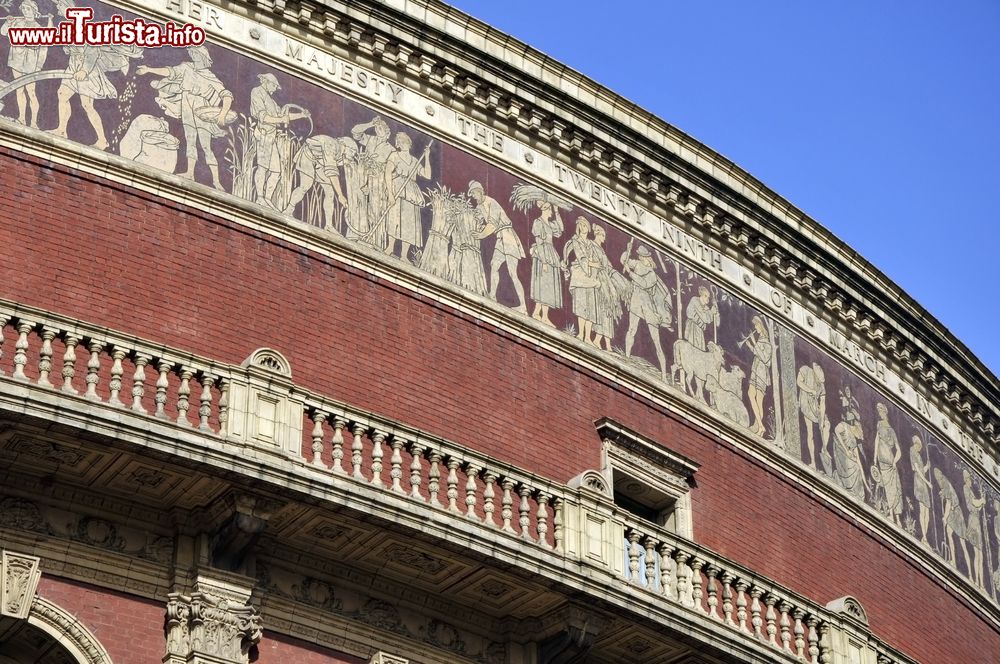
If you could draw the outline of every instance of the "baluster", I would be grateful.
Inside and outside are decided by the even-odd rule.
[[[628,546],[627,553],[629,561],[629,575],[628,582],[633,585],[641,585],[641,581],[639,575],[640,565],[639,561],[642,553],[642,549],[638,543],[641,537],[641,533],[637,530],[632,528],[628,530],[627,536]]]
[[[702,601],[703,595],[701,570],[705,563],[705,561],[697,557],[692,557],[690,564],[692,571],[691,579],[692,597],[692,605],[695,610],[701,613],[705,612]]]
[[[754,635],[760,640],[764,640],[762,629],[763,621],[761,617],[761,613],[762,609],[760,601],[763,591],[759,586],[753,586],[750,592],[752,600],[751,607],[751,622]]]
[[[378,430],[374,430],[371,436],[372,444],[372,462],[371,467],[372,473],[371,484],[381,488],[385,486],[384,485],[381,475],[383,467],[382,459],[384,454],[383,448],[383,444],[388,434]]]
[[[198,412],[199,416],[199,429],[203,431],[211,431],[209,420],[211,413],[212,389],[215,382],[215,377],[209,374],[203,374],[200,380],[202,387],[200,398],[200,403]]]
[[[544,547],[548,546],[547,540],[548,524],[548,503],[551,497],[544,492],[540,491],[537,497],[536,527],[538,538],[538,544]]]
[[[733,620],[733,602],[732,583],[736,577],[728,571],[723,573],[722,578],[722,586],[723,610],[726,624],[735,627],[735,623]]]
[[[660,589],[661,593],[671,600],[677,600],[677,596],[675,584],[676,576],[676,566],[673,556],[673,547],[666,543],[662,543],[659,549],[660,557]]]
[[[7,324],[11,319],[11,318],[8,314],[0,315],[0,360],[3,356],[4,330]],[[0,377],[6,373],[0,368]]]
[[[225,438],[228,434],[229,408],[229,397],[230,381],[227,379],[220,379],[219,384],[220,393],[219,406],[219,423],[220,425],[219,434]]]
[[[553,522],[554,528],[553,532],[554,538],[554,551],[561,554],[564,550],[563,542],[564,540],[564,503],[563,499],[558,497],[553,499],[553,504],[554,515]]]
[[[412,443],[409,448],[411,454],[410,475],[410,496],[415,499],[422,501],[424,500],[420,490],[422,479],[422,468],[421,461],[425,448],[421,445],[417,443]]]
[[[796,607],[793,612],[794,622],[794,629],[793,627],[795,651],[796,655],[799,659],[804,659],[805,651],[805,632],[802,619],[805,615],[805,611],[800,608]]]
[[[513,505],[512,490],[515,483],[510,478],[504,477],[501,482],[503,493],[501,503],[501,513],[502,523],[501,530],[511,533],[515,532],[512,526],[513,510]]]
[[[476,513],[476,505],[478,501],[476,495],[478,488],[476,478],[480,470],[478,466],[472,463],[467,463],[465,470],[467,477],[465,487],[466,496],[464,501],[466,506],[465,511],[466,518],[470,520],[479,521],[479,517]]]
[[[331,455],[333,463],[332,469],[334,473],[342,475],[346,473],[342,465],[342,460],[344,456],[344,452],[343,448],[344,440],[343,431],[348,423],[343,417],[335,416],[334,421],[334,432],[332,440],[332,450]]]
[[[352,429],[353,435],[353,440],[351,448],[352,456],[352,468],[353,466],[352,476],[359,480],[364,480],[362,469],[363,438],[365,431],[365,427],[359,423],[355,423]]]
[[[430,462],[429,477],[429,493],[430,505],[442,508],[442,504],[439,499],[439,488],[441,472],[440,471],[440,463],[442,459],[441,453],[431,448],[429,455]]]
[[[776,620],[777,622],[777,615],[774,607],[778,599],[772,594],[768,592],[765,601],[767,607],[766,614],[766,629],[769,643],[777,649],[778,643],[776,639],[777,629]]]
[[[156,406],[155,417],[163,419],[167,418],[165,411],[165,406],[167,399],[167,390],[169,385],[168,378],[168,373],[173,366],[171,362],[162,359],[156,364],[159,374],[155,385],[156,389],[155,402]]]
[[[708,591],[708,615],[714,620],[721,621],[721,617],[718,612],[718,588],[716,578],[721,570],[713,564],[709,564],[706,569],[706,575],[708,579],[708,583],[707,587]]]
[[[457,504],[458,490],[458,483],[457,470],[460,464],[460,460],[454,457],[449,457],[446,463],[448,469],[448,473],[446,479],[447,487],[446,494],[448,501],[447,510],[456,514],[462,514]]]
[[[25,366],[28,362],[27,353],[29,346],[28,336],[35,325],[31,322],[20,320],[17,326],[18,338],[15,344],[15,351],[13,360],[14,368],[12,378],[21,381],[28,381],[28,377],[24,371]]]
[[[133,384],[131,392],[133,401],[132,400],[131,410],[144,414],[148,414],[142,403],[145,392],[145,369],[147,365],[152,358],[148,355],[137,353],[135,357],[135,371],[133,375]]]
[[[828,623],[824,621],[819,624],[819,634],[820,638],[819,645],[819,664],[832,664],[833,658],[832,649],[830,646],[829,633],[830,627]]]
[[[43,327],[41,331],[42,343],[39,354],[39,377],[37,382],[40,387],[52,388],[53,386],[49,378],[53,364],[52,360],[53,354],[52,341],[58,332],[55,328],[47,327]],[[2,325],[0,325],[0,336],[2,336]]]
[[[484,523],[496,529],[497,525],[494,515],[495,511],[495,484],[498,476],[491,470],[486,469],[483,473],[483,480],[485,485],[483,495]]]
[[[322,460],[324,430],[323,425],[328,416],[326,412],[316,411],[312,414],[312,419],[314,423],[311,434],[312,442],[311,446],[312,456],[312,465],[319,467],[324,467]]]
[[[68,333],[65,337],[65,348],[63,356],[63,366],[62,370],[63,382],[62,390],[67,393],[78,394],[77,390],[73,387],[72,382],[75,376],[76,348],[81,339],[78,335]]]
[[[96,390],[99,380],[99,373],[101,365],[100,358],[100,354],[104,346],[102,342],[91,339],[88,348],[90,355],[87,365],[86,387],[85,398],[96,401],[101,399]]]
[[[645,583],[648,590],[654,591],[657,585],[656,572],[656,558],[655,549],[659,542],[651,537],[647,536],[644,541],[645,555]]]
[[[810,614],[806,621],[808,628],[807,639],[808,637],[808,661],[812,664],[819,664],[819,653],[820,651],[818,643],[819,639],[817,628],[819,620],[814,614]]]
[[[124,369],[122,363],[127,354],[126,350],[119,347],[115,347],[112,354],[113,360],[111,371],[111,377],[109,383],[110,396],[108,404],[118,407],[123,407],[124,405],[119,396],[122,388]]]
[[[401,453],[402,448],[406,445],[406,440],[398,436],[394,435],[390,444],[391,450],[390,464],[391,468],[390,472],[391,486],[392,491],[399,494],[406,494],[401,485],[402,473],[403,475],[402,466],[403,461]]]
[[[176,421],[179,425],[190,428],[191,424],[187,416],[190,406],[189,396],[191,392],[190,385],[190,379],[194,376],[194,371],[190,367],[182,366],[180,373],[180,382],[178,390],[177,409],[177,416]]]
[[[746,591],[749,585],[745,580],[740,579],[736,582],[737,596],[736,600],[738,628],[744,633],[749,634],[750,632],[746,624],[747,614],[747,608]]]
[[[528,486],[521,484],[518,490],[520,498],[518,509],[519,513],[519,518],[520,534],[521,538],[530,541],[534,541],[530,532],[530,510],[529,499],[531,490]]]
[[[789,612],[792,606],[786,601],[779,602],[779,609],[781,613],[779,625],[781,634],[782,649],[791,653],[791,622],[789,616]]]
[[[691,593],[690,578],[690,569],[687,564],[690,555],[682,551],[678,551],[675,558],[677,565],[677,586],[679,602],[686,607],[693,607],[693,602]]]

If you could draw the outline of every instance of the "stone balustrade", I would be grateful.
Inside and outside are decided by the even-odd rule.
[[[832,662],[831,647],[826,636],[831,621],[826,612],[816,605],[691,542],[676,537],[664,529],[636,519],[625,522],[623,543],[624,577],[639,598],[645,601],[666,601],[694,611],[734,631],[767,644],[776,651],[813,664]]]
[[[335,477],[347,478],[372,485],[509,534],[536,545],[559,552],[563,550],[563,490],[543,479],[471,450],[423,433],[403,428],[397,423],[318,397],[310,396],[304,402],[310,443],[304,459],[314,466],[327,470]]]
[[[16,381],[31,384],[173,422],[184,427],[196,428],[204,432],[224,435],[229,414],[230,367],[102,328],[13,306],[0,306],[0,321],[4,334],[0,336],[0,373]],[[11,349],[9,339],[12,335],[15,340]]]
[[[767,648],[776,659],[821,664],[903,664],[911,661],[874,637],[856,613],[812,602],[670,531],[622,510],[594,470],[567,484],[556,483],[457,444],[302,389],[293,383],[289,363],[277,352],[260,348],[240,365],[220,363],[109,330],[6,302],[0,302],[0,382],[21,383],[58,394],[89,409],[96,405],[158,420],[206,437],[206,446],[239,445],[242,452],[314,470],[332,484],[361,485],[508,537],[511,545],[531,546],[558,564],[603,571],[637,602],[659,607]]]

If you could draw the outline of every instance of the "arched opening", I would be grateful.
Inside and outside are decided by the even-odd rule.
[[[52,635],[28,621],[3,616],[0,620],[0,664],[78,664],[78,660]]]

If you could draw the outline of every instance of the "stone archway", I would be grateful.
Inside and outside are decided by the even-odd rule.
[[[34,664],[38,662],[76,664],[113,664],[109,654],[85,625],[64,609],[36,594],[40,574],[40,558],[4,550],[0,559],[0,639],[6,638],[6,643],[10,646],[0,658],[0,664]]]

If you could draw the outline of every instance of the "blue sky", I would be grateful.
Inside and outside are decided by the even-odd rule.
[[[553,0],[450,0],[451,4],[528,43],[635,102],[734,161],[840,237],[909,293],[971,349],[996,374],[1000,374],[1000,262],[997,258],[1000,193],[1000,0],[839,2],[718,0],[714,2]]]

